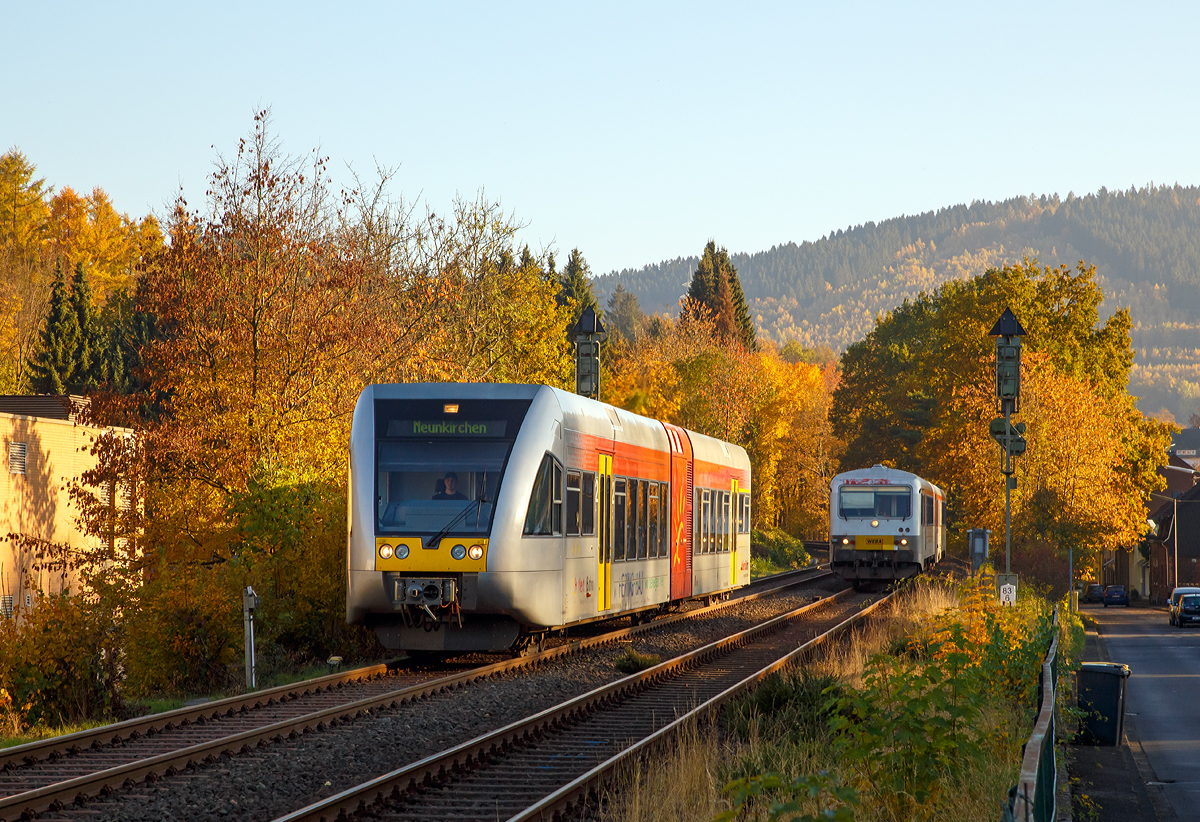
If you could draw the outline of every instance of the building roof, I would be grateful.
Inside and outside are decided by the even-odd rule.
[[[1191,451],[1185,456],[1196,456],[1200,449],[1200,428],[1196,427],[1182,429],[1173,436],[1171,445],[1169,449],[1171,453],[1186,451]]]
[[[59,395],[0,395],[0,412],[21,416],[69,421],[75,421],[91,402],[88,398],[78,395],[63,396]]]

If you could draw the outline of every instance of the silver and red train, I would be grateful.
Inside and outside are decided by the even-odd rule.
[[[647,618],[685,599],[720,597],[749,582],[751,469],[747,453],[741,447],[550,387],[506,384],[404,384],[370,386],[360,395],[352,420],[350,457],[347,618],[350,623],[369,625],[387,648],[440,653],[523,649],[556,629],[626,614]]]

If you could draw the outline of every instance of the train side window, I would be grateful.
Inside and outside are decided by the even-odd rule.
[[[741,534],[749,534],[751,529],[750,526],[750,493],[743,492],[739,494],[739,528],[738,532]]]
[[[647,541],[647,507],[648,481],[640,481],[637,488],[636,497],[638,514],[637,519],[637,530],[638,558],[643,559],[647,557],[648,546]]]
[[[732,501],[730,492],[722,492],[722,535],[723,537],[722,552],[730,552],[732,548],[733,529],[732,510]]]
[[[567,470],[566,475],[566,533],[573,536],[581,534],[581,490],[581,475],[579,471],[573,470]]]
[[[582,535],[590,536],[595,534],[595,508],[596,500],[595,487],[596,481],[594,472],[583,472],[582,477],[582,502],[581,506],[582,520]]]
[[[614,481],[613,518],[613,561],[625,560],[626,551],[626,479],[617,477]]]
[[[700,523],[701,527],[700,544],[700,553],[704,554],[709,552],[710,512],[711,500],[709,490],[701,490],[701,510]]]
[[[655,559],[659,554],[659,534],[660,522],[659,499],[660,487],[658,483],[650,482],[648,490],[648,556]]]
[[[640,513],[638,507],[639,489],[640,481],[630,478],[627,503],[627,530],[626,553],[627,559],[632,560],[638,558],[638,535],[640,519]]]
[[[552,455],[546,453],[535,478],[523,531],[524,535],[562,535],[562,467]]]
[[[937,500],[937,518],[936,525],[942,528],[945,524],[945,499]]]

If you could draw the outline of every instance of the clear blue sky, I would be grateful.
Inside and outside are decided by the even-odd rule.
[[[900,3],[618,4],[321,3],[85,4],[6,2],[0,7],[6,80],[0,84],[0,150],[16,144],[54,186],[103,187],[132,216],[163,210],[181,187],[195,206],[201,201],[215,151],[232,152],[258,107],[270,106],[285,149],[298,155],[318,146],[336,165],[370,173],[376,162],[398,168],[397,191],[443,209],[457,192],[472,197],[481,187],[524,221],[529,244],[581,249],[597,273],[697,252],[710,237],[736,252],[819,237],[832,229],[977,199],[1162,183],[1200,184],[1200,7],[1196,4]]]

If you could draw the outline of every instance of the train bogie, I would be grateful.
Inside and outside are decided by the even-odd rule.
[[[444,651],[499,650],[519,645],[528,637],[584,621],[660,609],[687,597],[724,592],[749,582],[749,462],[740,448],[584,398],[542,386],[439,384],[372,386],[359,398],[351,432],[347,619],[374,627],[383,644],[396,649]],[[692,487],[692,477],[702,477],[706,487]]]

